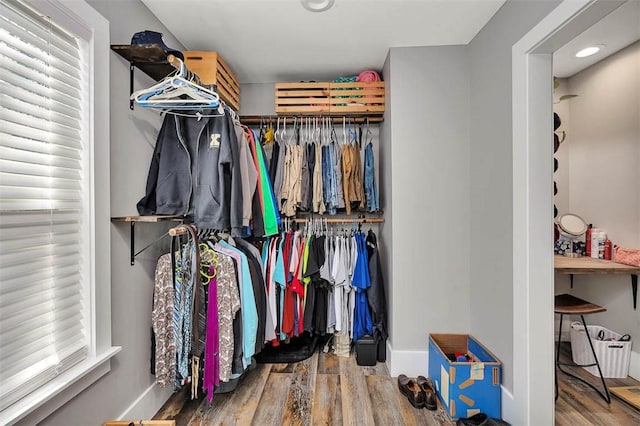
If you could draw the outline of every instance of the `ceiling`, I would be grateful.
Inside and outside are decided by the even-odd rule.
[[[365,69],[381,70],[389,47],[460,45],[468,44],[506,0],[335,0],[335,4],[329,11],[318,13],[305,10],[298,0],[163,0],[141,0],[188,50],[218,51],[233,70],[241,83],[259,83],[306,80],[327,81],[337,77],[354,75]]]
[[[629,0],[628,1],[561,48],[556,51],[553,56],[553,63],[554,75],[560,78],[567,78],[594,64],[640,39],[640,0]],[[582,49],[594,45],[605,45],[600,51],[594,55],[584,58],[576,58],[575,54]]]

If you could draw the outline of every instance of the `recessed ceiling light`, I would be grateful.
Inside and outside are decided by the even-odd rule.
[[[303,7],[308,10],[314,12],[322,12],[330,9],[334,4],[336,0],[300,0]]]
[[[599,52],[604,46],[605,45],[597,45],[593,46],[590,46],[581,50],[574,55],[579,58],[583,58],[586,57],[591,56]]]

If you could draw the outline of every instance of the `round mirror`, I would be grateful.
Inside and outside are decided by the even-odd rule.
[[[587,225],[583,219],[579,216],[575,214],[568,213],[561,216],[558,220],[558,225],[561,230],[565,233],[572,236],[579,236],[585,233],[587,229]]]

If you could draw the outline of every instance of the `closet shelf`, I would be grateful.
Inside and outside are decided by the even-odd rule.
[[[162,79],[176,69],[168,62],[166,54],[160,45],[154,44],[142,44],[140,45],[111,45],[111,49],[127,60],[133,66],[138,68],[153,79],[157,81]]]
[[[180,221],[184,220],[184,216],[178,215],[150,215],[146,216],[134,216],[112,217],[111,220],[113,222],[139,222],[154,223],[166,221]]]
[[[130,97],[134,91],[134,70],[136,67],[156,81],[161,80],[175,70],[167,58],[167,54],[160,45],[154,44],[142,44],[138,45],[111,45],[111,49],[125,59],[130,63]],[[129,107],[132,111],[134,108],[134,101],[130,99]]]
[[[130,264],[135,265],[135,257],[168,234],[165,234],[155,241],[147,245],[139,251],[135,252],[135,223],[148,223],[171,222],[181,222],[184,220],[184,216],[176,215],[151,215],[147,216],[134,216],[112,217],[111,222],[128,222],[130,225]]]

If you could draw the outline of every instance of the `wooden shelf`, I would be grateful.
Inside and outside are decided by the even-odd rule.
[[[135,252],[135,223],[147,223],[172,222],[181,222],[184,220],[184,216],[178,215],[147,215],[143,216],[132,216],[112,217],[111,222],[124,222],[130,224],[130,264],[135,265],[135,257],[157,242],[159,239],[147,245],[139,251]],[[162,239],[166,234],[159,238]]]
[[[168,62],[166,54],[160,45],[154,44],[142,44],[140,45],[111,45],[111,49],[117,53],[133,65],[155,80],[158,81],[164,78],[176,69]]]
[[[629,274],[631,278],[633,307],[635,311],[637,307],[638,277],[640,271],[639,267],[622,264],[607,260],[596,259],[584,256],[572,258],[559,255],[554,255],[554,267],[555,271],[570,275],[570,284],[573,289],[573,279],[574,275],[585,274]]]
[[[178,215],[150,215],[146,216],[134,216],[112,217],[111,220],[113,222],[137,222],[154,223],[166,221],[182,221],[184,218],[184,216]]]

